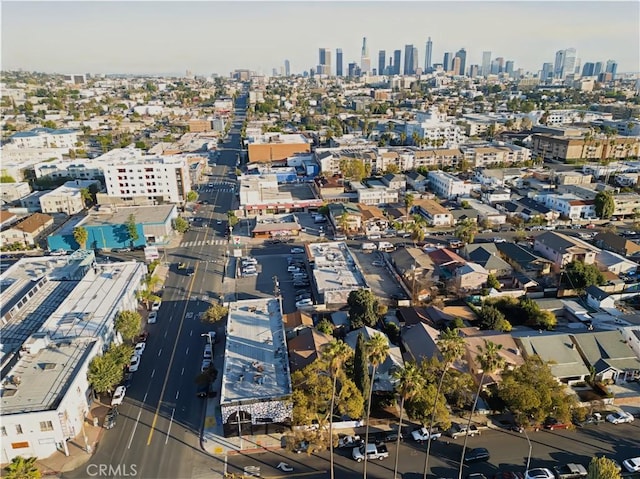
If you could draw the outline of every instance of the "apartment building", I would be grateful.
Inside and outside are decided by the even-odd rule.
[[[31,130],[16,133],[9,138],[12,144],[19,148],[59,148],[64,149],[75,148],[78,141],[78,131],[69,129],[36,128]]]
[[[586,264],[594,264],[599,250],[589,244],[572,237],[560,233],[552,232],[546,232],[536,237],[534,244],[534,251],[538,252],[544,257],[552,261],[557,271],[573,261],[578,260],[582,261]]]
[[[454,226],[454,219],[451,212],[436,201],[428,199],[418,199],[420,200],[415,200],[412,209],[412,213],[419,214],[424,217],[429,225],[438,227],[449,226]]]
[[[478,168],[489,167],[497,165],[511,166],[525,163],[531,159],[531,151],[527,148],[522,147],[512,144],[499,142],[480,145],[461,145],[460,148],[463,152],[465,161],[474,167]]]
[[[532,140],[532,156],[536,158],[540,157],[546,160],[582,160],[591,161],[631,158],[638,157],[640,149],[640,139],[636,137],[620,137],[608,138],[603,135],[598,136],[586,142],[584,135],[576,136],[561,136],[545,134],[534,134]]]
[[[622,193],[614,195],[614,202],[615,204],[613,216],[617,217],[632,216],[638,211],[640,211],[640,195],[633,193]]]
[[[357,193],[357,202],[367,205],[378,205],[398,203],[400,196],[399,190],[387,186],[379,180],[371,180],[371,179],[364,182],[351,182],[351,188]]]
[[[54,224],[53,218],[48,215],[40,213],[35,213],[6,227],[4,227],[0,233],[0,245],[4,246],[18,243],[27,246],[34,246],[38,237]]]
[[[479,188],[479,185],[470,182],[464,181],[453,175],[440,171],[431,171],[428,173],[429,183],[431,188],[439,197],[447,199],[452,199],[463,196],[469,196],[472,190]]]
[[[99,189],[100,184],[95,180],[76,180],[74,181],[69,181],[52,191],[44,193],[39,199],[42,213],[64,213],[70,216],[78,213],[86,208],[85,202],[81,190],[94,188],[94,190]]]
[[[596,218],[595,207],[595,200],[583,199],[571,194],[542,193],[535,196],[535,200],[547,207],[557,212],[561,215],[572,220],[589,219]]]
[[[415,135],[419,138],[424,140],[428,146],[443,146],[446,148],[455,148],[467,139],[463,130],[460,126],[447,121],[446,114],[440,113],[436,107],[432,107],[428,112],[417,112],[415,121],[410,121],[405,124],[405,133],[407,138],[411,138]]]

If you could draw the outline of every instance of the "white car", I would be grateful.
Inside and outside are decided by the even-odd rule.
[[[634,421],[633,415],[623,411],[618,411],[620,412],[615,412],[606,416],[606,420],[611,423],[614,424],[630,423]]]
[[[306,307],[313,306],[313,301],[310,299],[304,299],[295,303],[296,308],[302,308]]]
[[[159,310],[161,305],[161,301],[159,300],[153,303],[151,307],[151,311],[157,311]]]
[[[136,354],[135,354],[130,358],[130,363],[128,368],[129,372],[135,372],[138,370],[140,362],[140,356]]]
[[[115,391],[112,397],[111,406],[116,406],[122,404],[124,398],[126,393],[126,387],[124,386],[118,386]]]
[[[134,349],[134,354],[138,355],[139,357],[144,352],[146,345],[146,343],[144,342],[139,342],[141,343],[137,343]]]
[[[526,472],[525,479],[555,479],[555,475],[550,469],[544,468],[534,468],[530,469]]]
[[[623,465],[626,470],[630,472],[640,472],[640,457],[636,457],[634,458],[630,458],[623,461]]]
[[[245,264],[250,264],[257,265],[258,263],[258,261],[254,258],[248,257],[246,257],[242,259],[242,263]]]
[[[155,311],[153,311],[149,313],[147,321],[150,324],[156,323],[157,319],[157,312]]]

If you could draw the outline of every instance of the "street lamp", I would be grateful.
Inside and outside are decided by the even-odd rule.
[[[527,440],[528,444],[528,455],[526,465],[525,474],[525,478],[529,470],[532,451],[532,445],[529,437],[526,431],[523,427],[523,431]]]

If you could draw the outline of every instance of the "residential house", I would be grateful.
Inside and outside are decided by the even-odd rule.
[[[340,202],[349,202],[352,197],[355,201],[356,195],[352,193],[350,194],[345,192],[344,180],[341,174],[334,174],[333,176],[327,177],[316,177],[313,182],[312,186],[317,196],[327,203]]]
[[[456,270],[467,263],[465,259],[448,249],[442,248],[427,253],[435,265],[437,266],[440,279],[447,282],[453,278]]]
[[[515,337],[516,342],[519,346],[525,358],[534,356],[538,356],[541,360],[548,364],[552,374],[558,381],[570,385],[583,382],[589,377],[589,371],[575,345],[568,334],[543,333],[535,336]]]
[[[363,204],[358,204],[357,206],[360,211],[362,227],[367,234],[386,231],[389,227],[389,221],[382,210],[376,206]]]
[[[428,299],[431,295],[431,289],[434,283],[437,279],[436,267],[431,258],[420,249],[407,247],[409,248],[399,248],[389,255],[391,262],[395,269],[414,298],[421,300]]]
[[[3,246],[15,243],[20,243],[26,246],[34,246],[38,237],[48,229],[54,225],[54,219],[48,215],[40,213],[35,213],[11,225],[0,233],[0,242]]]
[[[0,210],[0,228],[4,229],[12,224],[17,222],[19,218],[15,214],[10,212],[6,210]]]
[[[485,268],[478,264],[472,262],[468,262],[456,269],[454,275],[454,283],[459,292],[479,290],[481,288],[486,284],[489,272]]]
[[[627,344],[620,331],[600,331],[572,335],[572,339],[584,361],[595,374],[594,379],[600,382],[610,381],[617,384],[640,378],[640,359],[636,357],[631,347]]]
[[[509,264],[516,270],[526,275],[536,277],[545,276],[550,273],[553,262],[534,254],[531,250],[518,244],[505,242],[506,243],[496,243],[496,246],[502,257]]]
[[[454,223],[457,225],[464,221],[470,220],[474,223],[478,223],[480,221],[481,213],[469,207],[470,208],[457,208],[450,211],[454,219]]]
[[[425,192],[427,188],[428,184],[428,180],[425,176],[418,172],[414,170],[409,172],[405,175],[406,177],[406,184],[414,190],[421,193]]]
[[[355,351],[359,334],[363,334],[365,342],[371,339],[374,335],[379,334],[385,338],[389,345],[388,354],[384,362],[376,368],[376,374],[373,383],[373,391],[386,393],[394,391],[396,380],[393,376],[395,372],[402,368],[404,364],[400,348],[390,343],[387,336],[383,333],[375,329],[367,327],[363,327],[348,333],[345,338],[345,342]]]
[[[423,322],[416,323],[404,326],[401,330],[401,339],[406,353],[410,359],[419,365],[425,360],[435,357],[442,360],[442,357],[437,342],[440,332],[436,329]]]
[[[638,267],[637,263],[628,259],[621,255],[610,251],[601,250],[596,256],[596,264],[601,271],[605,271],[613,273],[616,275],[632,273],[636,272]]]
[[[482,201],[488,204],[493,205],[497,203],[510,201],[511,191],[507,188],[481,188],[481,195]]]
[[[513,199],[503,203],[499,203],[495,205],[496,209],[504,212],[510,217],[519,217],[526,221],[537,219],[545,221],[551,221],[559,217],[559,213],[530,198],[522,198],[518,199]]]
[[[491,225],[503,225],[506,221],[506,214],[487,204],[485,204],[473,198],[469,198],[465,201],[470,205],[471,209],[476,210],[479,214],[479,221],[487,223]]]
[[[534,250],[553,262],[557,271],[573,261],[578,260],[582,261],[586,264],[594,264],[598,250],[589,244],[567,235],[550,231],[537,236],[534,243]]]
[[[436,201],[428,199],[421,199],[419,200],[415,200],[412,209],[413,212],[419,214],[424,217],[429,225],[438,227],[447,226],[453,226],[453,216],[450,211],[441,205]]]
[[[331,341],[334,337],[318,331],[312,327],[301,331],[295,336],[287,340],[287,345],[289,356],[290,367],[292,372],[303,369],[321,356],[323,346]]]
[[[337,230],[345,233],[350,232],[360,231],[362,227],[362,215],[359,208],[355,205],[351,203],[331,203],[326,206],[328,206],[329,216],[330,220]]]
[[[440,325],[445,326],[452,318],[445,314],[439,309],[432,306],[426,308],[420,307],[411,306],[407,307],[400,307],[396,309],[396,317],[401,324],[408,326],[420,323],[423,323],[433,328],[440,329]],[[429,312],[430,309],[436,309],[438,312]]]
[[[594,244],[600,248],[620,254],[620,255],[629,256],[636,254],[640,252],[640,245],[634,241],[612,232],[603,231],[597,234],[594,239]]]
[[[404,174],[392,174],[390,173],[383,176],[381,180],[387,187],[398,190],[402,190],[402,191],[406,190],[407,183],[406,178]]]
[[[461,255],[470,261],[478,264],[484,267],[488,273],[493,275],[498,278],[508,277],[513,273],[513,269],[510,264],[505,261],[501,258],[496,244],[492,243],[480,243],[478,244],[467,244],[461,251]]]
[[[615,309],[615,301],[614,297],[607,292],[595,285],[589,285],[585,290],[587,304],[593,308],[598,309]]]
[[[299,334],[306,329],[314,327],[313,319],[308,313],[300,310],[297,310],[283,315],[283,320],[286,334],[288,340]]]

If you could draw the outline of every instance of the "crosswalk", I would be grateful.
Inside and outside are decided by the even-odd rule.
[[[193,247],[211,245],[224,245],[228,244],[228,240],[224,239],[214,239],[212,240],[207,240],[191,241],[181,242],[179,247]]]
[[[225,193],[223,192],[229,193],[234,191],[234,188],[230,188],[226,187],[228,188],[208,188],[200,189],[200,193],[209,193],[216,192]]]

